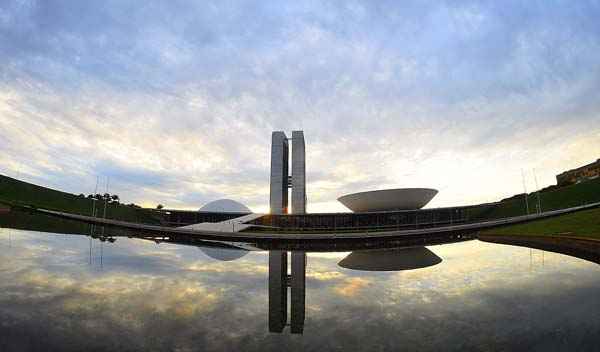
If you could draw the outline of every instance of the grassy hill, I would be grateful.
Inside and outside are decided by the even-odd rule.
[[[92,227],[83,222],[59,218],[45,215],[28,211],[21,211],[13,209],[12,211],[5,213],[0,212],[0,228],[5,228],[29,231],[33,231],[64,234],[88,235],[92,234]],[[100,226],[95,226],[93,232],[93,236],[98,236],[102,235],[109,236],[134,236],[137,234],[126,229],[111,227],[104,228]]]
[[[561,209],[596,202],[600,202],[600,178],[592,180],[588,180],[578,184],[557,188],[552,188],[539,192],[541,207],[541,211],[547,211]],[[504,200],[496,204],[486,205],[469,209],[469,219],[474,220],[497,219],[522,215],[526,214],[525,194],[521,194]],[[537,209],[537,196],[535,192],[527,195],[530,213],[535,213]]]
[[[511,235],[522,236],[533,235],[556,236],[579,237],[591,238],[600,240],[600,208],[563,215],[558,217],[535,221],[528,223],[520,224],[484,231],[483,234],[496,235]]]
[[[97,214],[102,217],[104,208],[104,202],[95,200],[39,186],[11,178],[6,176],[0,175],[0,202],[4,202],[9,204],[26,205],[53,210],[91,216],[94,201],[98,210]],[[153,215],[151,210],[138,208],[120,204],[113,203],[107,205],[106,218],[135,222],[154,224],[159,223],[159,220]]]

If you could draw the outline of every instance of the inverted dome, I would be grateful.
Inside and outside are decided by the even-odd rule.
[[[201,207],[198,211],[213,212],[222,212],[243,213],[251,213],[251,210],[243,204],[239,202],[229,199],[220,199],[208,203]]]
[[[204,254],[211,258],[221,261],[232,261],[241,258],[247,254],[248,254],[248,250],[238,249],[227,248],[205,247],[198,247]]]
[[[371,191],[355,193],[342,196],[337,200],[354,212],[369,212],[380,211],[403,210],[414,210],[422,208],[433,199],[438,192],[437,190],[428,188],[404,188],[400,189],[392,189]]]
[[[435,265],[440,263],[442,259],[425,247],[409,247],[405,248],[357,251],[353,252],[337,264],[341,267],[354,270],[371,271],[394,271],[411,270],[423,268]]]

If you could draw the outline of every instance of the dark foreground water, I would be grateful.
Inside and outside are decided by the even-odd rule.
[[[221,250],[152,242],[139,239],[118,238],[115,243],[104,243],[82,236],[0,229],[0,351],[98,351],[171,350],[175,351],[354,350],[533,350],[596,351],[600,349],[600,266],[577,258],[526,248],[492,244],[475,241],[408,249],[336,253],[278,252]],[[287,262],[291,279],[284,276]]]

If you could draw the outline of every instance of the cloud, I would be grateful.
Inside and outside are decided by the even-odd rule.
[[[595,59],[600,52],[599,6],[592,1],[543,5],[511,1],[500,4],[482,1],[428,3],[418,2],[266,2],[251,4],[243,1],[190,3],[177,1],[153,2],[140,6],[134,2],[7,1],[0,5],[0,142],[0,172],[76,193],[91,193],[98,175],[111,177],[111,190],[125,200],[152,206],[161,203],[174,208],[194,208],[220,197],[236,198],[257,211],[267,211],[270,131],[303,129],[306,135],[309,210],[336,211],[345,209],[334,200],[344,193],[384,187],[431,186],[442,190],[431,206],[452,205],[495,200],[521,191],[520,168],[536,169],[541,186],[551,183],[558,172],[598,158],[600,64]]]
[[[344,296],[350,297],[354,296],[361,290],[369,286],[369,280],[362,278],[356,277],[354,278],[350,278],[345,281],[342,285],[340,285],[334,289],[337,294]]]

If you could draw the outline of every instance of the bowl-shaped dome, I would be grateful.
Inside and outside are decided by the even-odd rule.
[[[394,189],[370,191],[350,194],[342,196],[337,200],[354,212],[370,212],[381,211],[404,210],[414,210],[422,208],[433,199],[438,192],[437,190],[428,188],[404,188],[400,189]]]
[[[233,261],[243,257],[248,254],[248,250],[238,249],[227,248],[207,247],[199,247],[200,250],[206,255],[214,259],[221,261]]]
[[[442,259],[425,247],[409,247],[403,248],[375,250],[357,251],[350,254],[337,264],[341,267],[354,270],[373,271],[397,271],[419,269],[435,265],[440,263]]]
[[[243,213],[251,213],[251,210],[241,203],[230,199],[220,199],[208,203],[199,209],[199,211],[212,212],[222,212]]]

